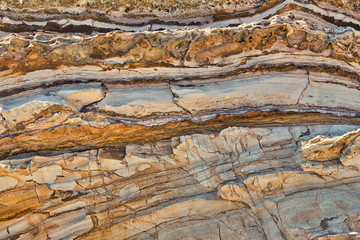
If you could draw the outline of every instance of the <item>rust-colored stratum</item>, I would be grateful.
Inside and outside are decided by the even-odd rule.
[[[43,240],[69,239],[100,240],[168,240],[187,239],[216,240],[307,239],[330,240],[360,239],[360,4],[358,0],[89,0],[0,0],[0,239]]]

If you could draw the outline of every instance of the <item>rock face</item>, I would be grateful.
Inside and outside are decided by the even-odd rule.
[[[193,1],[177,0],[164,1],[44,0],[0,0],[0,239],[251,239],[360,239],[360,6],[358,1],[346,0],[268,0]]]

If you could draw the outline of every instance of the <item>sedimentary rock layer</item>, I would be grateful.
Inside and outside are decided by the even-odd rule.
[[[199,237],[203,239],[246,239],[311,239],[326,235],[343,234],[358,231],[359,199],[359,166],[355,152],[360,132],[355,125],[305,125],[286,127],[259,127],[255,128],[233,127],[211,134],[199,134],[187,135],[151,143],[105,148],[47,156],[36,155],[8,158],[1,161],[0,209],[3,229],[0,238],[17,236],[23,238],[72,238],[77,236],[81,239],[109,239],[119,235],[123,239],[167,239],[177,237]],[[335,156],[326,160],[320,155],[308,155],[313,150]],[[341,149],[329,147],[339,142],[343,145]],[[313,137],[318,135],[339,136],[335,137]]]
[[[0,29],[9,32],[17,32],[39,30],[67,32],[78,32],[89,33],[93,31],[108,32],[113,30],[134,31],[173,29],[186,26],[198,28],[234,26],[251,23],[267,19],[275,15],[281,15],[291,11],[291,16],[299,19],[306,18],[310,23],[327,22],[326,26],[351,26],[358,30],[359,26],[359,2],[352,0],[345,1],[337,0],[330,0],[326,1],[320,0],[307,1],[301,0],[272,0],[268,1],[258,0],[241,0],[187,1],[183,0],[163,1],[129,1],[73,0],[64,1],[36,0],[1,0],[0,5]]]
[[[0,0],[0,239],[350,239],[360,238],[359,178],[360,98],[360,19],[358,2],[334,0],[293,1],[221,1],[74,1]]]

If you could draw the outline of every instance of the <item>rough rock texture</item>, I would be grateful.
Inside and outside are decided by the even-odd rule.
[[[175,0],[164,1],[50,0],[0,0],[0,239],[162,239],[302,239],[336,240],[360,238],[360,6],[355,0],[228,0],[195,1]]]

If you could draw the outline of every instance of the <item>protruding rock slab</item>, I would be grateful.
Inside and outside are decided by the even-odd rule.
[[[302,156],[310,160],[317,161],[326,161],[339,159],[342,151],[346,148],[349,143],[355,139],[360,135],[360,130],[350,132],[342,136],[331,137],[319,136],[306,142],[302,142]]]
[[[69,102],[72,105],[78,110],[80,110],[85,106],[101,101],[105,96],[104,92],[102,90],[98,89],[90,89],[92,90],[87,90],[74,93],[65,97],[65,101]]]

